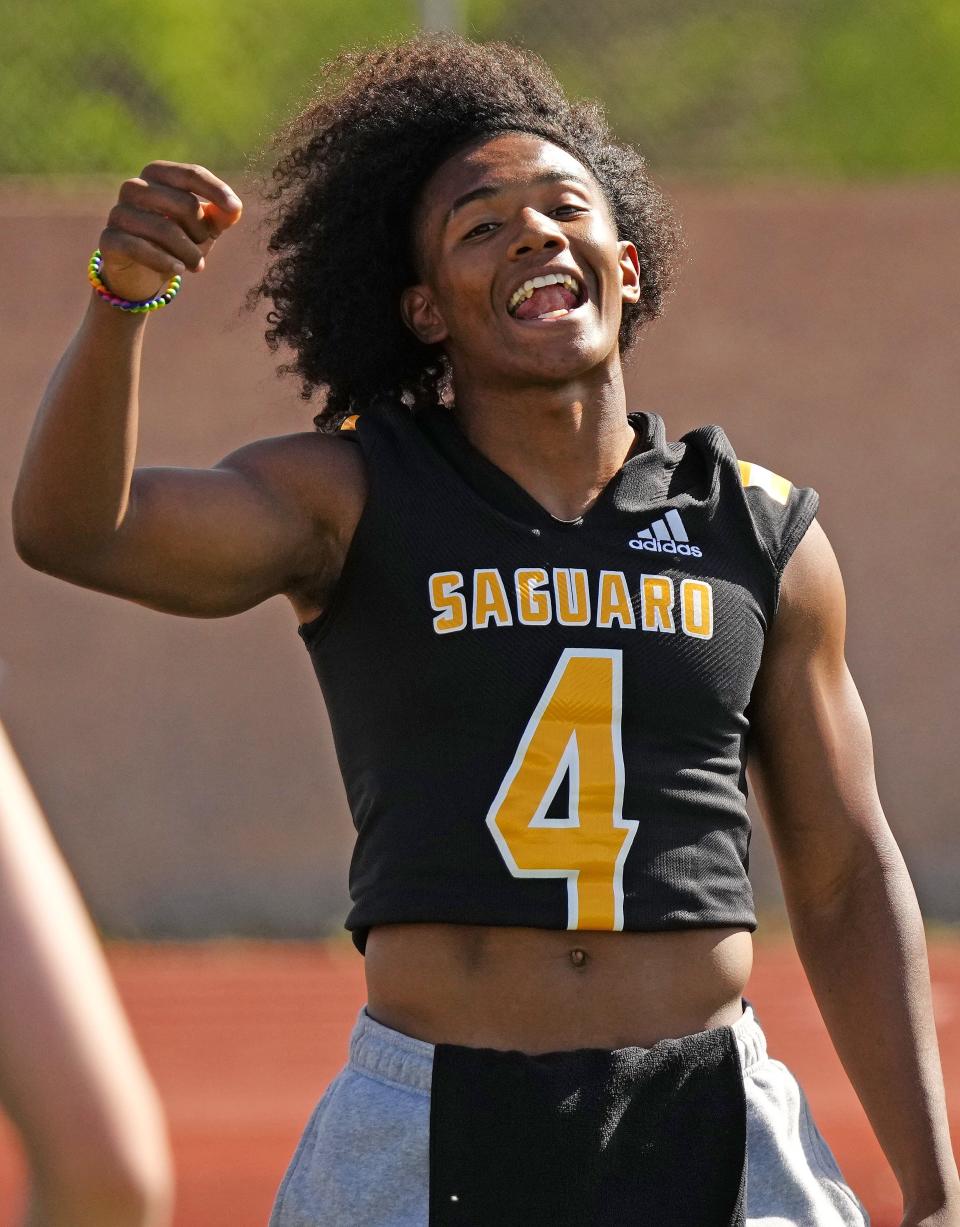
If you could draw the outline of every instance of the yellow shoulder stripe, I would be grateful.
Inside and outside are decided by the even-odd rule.
[[[341,431],[346,430],[355,430],[358,419],[360,415],[354,414],[344,419],[339,428]]]
[[[787,503],[792,484],[789,480],[757,464],[740,460],[738,464],[742,483],[744,487],[756,486],[764,490],[770,497],[784,505]]]

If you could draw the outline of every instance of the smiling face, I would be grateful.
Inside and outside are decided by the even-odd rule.
[[[604,193],[589,171],[569,152],[539,137],[517,132],[478,140],[446,161],[426,184],[415,219],[415,250],[419,283],[404,290],[401,306],[405,322],[423,343],[443,345],[458,381],[562,384],[579,378],[598,367],[619,362],[618,338],[623,302],[636,302],[640,293],[639,260],[633,243],[619,240]]]

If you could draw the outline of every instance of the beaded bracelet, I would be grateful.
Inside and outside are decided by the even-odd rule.
[[[121,298],[110,291],[99,276],[103,261],[100,249],[96,249],[91,256],[88,266],[88,280],[97,294],[110,305],[131,313],[147,312],[158,309],[168,304],[178,293],[182,280],[181,275],[175,275],[168,284],[151,299],[137,302]]]

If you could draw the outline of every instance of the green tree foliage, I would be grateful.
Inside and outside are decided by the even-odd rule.
[[[143,5],[121,0],[0,0],[3,64],[0,73],[0,174],[136,172],[153,157],[199,162],[223,169],[239,167],[268,140],[270,132],[308,95],[319,64],[341,48],[411,32],[415,27],[415,7],[392,0],[350,0],[349,5],[323,0],[155,0]]]
[[[505,35],[541,51],[574,94],[603,96],[617,133],[641,147],[657,167],[693,176],[889,177],[904,174],[956,174],[960,169],[960,146],[956,118],[960,113],[960,6],[956,0],[595,0],[559,11],[552,0],[526,0],[506,11],[499,27]]]
[[[955,0],[578,0],[562,6],[548,0],[468,0],[469,32],[477,38],[508,37],[543,54],[575,96],[603,98],[618,135],[639,145],[658,169],[699,176],[775,175],[841,177],[956,174],[960,167],[956,117],[960,112],[960,7]],[[272,131],[308,97],[320,63],[343,46],[364,45],[414,30],[420,8],[414,0],[256,0],[154,0],[142,6],[121,0],[0,0],[0,174],[134,173],[154,157],[203,162],[225,174],[248,164],[265,147]]]
[[[804,88],[795,92],[779,116],[772,117],[770,128],[798,168],[838,176],[956,173],[960,168],[960,5],[954,0],[855,0],[819,0],[807,35],[798,49],[797,65]]]

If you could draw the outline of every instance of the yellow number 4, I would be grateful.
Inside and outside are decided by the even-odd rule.
[[[567,878],[568,929],[622,930],[623,926],[623,867],[639,823],[622,817],[624,771],[621,740],[622,654],[620,650],[565,649],[530,719],[486,820],[510,873],[517,878]],[[569,817],[549,819],[545,815],[565,776],[569,776]]]

